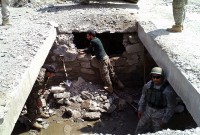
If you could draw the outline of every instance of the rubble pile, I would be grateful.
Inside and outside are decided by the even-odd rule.
[[[114,94],[112,94],[112,95],[104,91],[99,85],[93,84],[91,82],[87,82],[81,77],[79,77],[77,81],[72,82],[70,88],[69,86],[65,87],[61,82],[61,86],[52,86],[50,90],[51,93],[53,93],[53,96],[57,104],[60,104],[62,107],[65,106],[64,109],[65,114],[70,118],[70,117],[75,120],[77,119],[88,120],[95,120],[100,119],[101,115],[101,113],[111,113],[116,109],[120,99]]]

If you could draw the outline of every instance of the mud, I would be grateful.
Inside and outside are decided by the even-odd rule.
[[[138,122],[137,114],[134,110],[130,105],[126,104],[125,108],[122,110],[117,109],[112,113],[111,114],[105,113],[102,114],[101,119],[94,121],[83,121],[79,119],[68,118],[66,114],[62,111],[62,106],[58,106],[54,109],[56,113],[56,114],[51,117],[50,118],[45,120],[49,125],[47,129],[43,129],[39,131],[38,130],[26,128],[25,124],[23,124],[18,121],[13,131],[12,135],[76,135],[83,134],[81,135],[88,134],[108,134],[121,135],[134,134],[134,132]],[[184,112],[174,114],[174,115],[166,127],[167,128],[174,130],[182,130],[189,129],[197,127],[197,125],[196,124],[187,110],[183,111]],[[139,95],[135,94],[135,99],[139,98],[140,93],[138,90],[138,94]]]
[[[43,135],[68,135],[89,134],[114,134],[118,135],[129,134],[133,134],[137,123],[138,121],[136,114],[132,109],[131,107],[127,107],[125,110],[121,111],[116,111],[111,114],[103,114],[101,119],[96,121],[74,121],[70,119],[64,118],[58,114],[58,113],[47,120],[50,125],[47,129],[43,129],[40,131],[32,130],[26,130],[26,129],[25,125],[24,125],[19,122],[17,123],[13,132],[12,135],[28,135],[32,134]]]

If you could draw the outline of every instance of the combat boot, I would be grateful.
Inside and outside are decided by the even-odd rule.
[[[37,122],[34,122],[32,126],[33,127],[37,129],[42,129],[44,127],[42,125]]]
[[[123,83],[119,80],[117,81],[117,85],[119,89],[123,89],[124,87]]]
[[[2,26],[9,25],[11,25],[9,19],[4,19],[2,22]]]
[[[110,93],[113,93],[113,89],[112,85],[108,85],[110,86],[104,86],[104,89]]]
[[[167,31],[172,32],[182,32],[183,28],[183,25],[173,25],[172,28],[167,28]]]

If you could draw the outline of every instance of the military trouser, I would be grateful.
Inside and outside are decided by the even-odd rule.
[[[100,74],[102,79],[104,83],[104,85],[108,86],[112,85],[112,82],[117,83],[118,79],[114,71],[114,69],[110,62],[110,60],[111,59],[107,58],[104,60],[99,60],[99,64]]]
[[[153,128],[151,130],[154,132],[156,132],[160,130],[161,130],[161,126],[160,126],[164,113],[164,109],[155,109],[151,107],[150,108],[147,104],[146,110],[140,119],[138,123],[137,127],[135,131],[135,135],[144,133],[149,132],[149,130],[148,132],[149,128]]]
[[[38,102],[39,99],[38,90],[32,89],[32,90],[26,102],[27,112],[27,116],[29,120],[33,123],[36,121],[37,114],[41,111],[39,111]]]
[[[1,0],[2,7],[1,11],[2,15],[2,20],[8,20],[9,18],[10,13],[9,8],[10,0]]]
[[[176,26],[177,25],[182,25],[184,21],[185,17],[185,7],[187,4],[187,0],[173,0],[172,4],[173,6],[173,14]]]

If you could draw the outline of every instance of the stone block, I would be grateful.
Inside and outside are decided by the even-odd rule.
[[[57,99],[64,98],[69,98],[70,97],[70,93],[69,92],[65,92],[63,93],[57,93],[52,96],[55,96],[53,97]]]
[[[52,86],[50,90],[50,92],[55,94],[56,93],[62,93],[67,89],[61,86]]]
[[[136,64],[139,62],[139,57],[137,55],[133,55],[129,57],[126,62],[129,64],[127,65],[131,65]]]
[[[95,58],[97,57],[92,57],[91,61],[91,65],[96,68],[99,68],[99,63],[97,59]]]
[[[78,60],[83,61],[90,61],[92,57],[90,56],[92,55],[86,54],[79,54],[77,57]]]
[[[57,36],[57,40],[59,44],[68,44],[69,40],[69,36],[65,34],[61,34]]]
[[[83,62],[79,63],[81,64],[81,67],[86,68],[91,68],[90,61],[86,61],[88,62]]]
[[[125,47],[126,52],[129,53],[134,53],[138,52],[143,51],[143,47],[140,43],[136,43],[138,44],[129,45]]]
[[[99,112],[86,112],[83,116],[82,118],[85,120],[95,120],[100,119],[101,115],[101,113]]]
[[[85,81],[82,77],[78,77],[78,80],[74,83],[73,84],[74,87],[78,87],[79,86],[83,83],[85,83]]]
[[[91,105],[91,100],[87,99],[89,100],[85,100],[85,101],[81,103],[81,109],[89,110],[89,109]]]
[[[81,113],[79,111],[68,108],[66,108],[65,111],[66,114],[71,117],[76,118],[80,118],[81,117]]]
[[[92,69],[82,68],[81,67],[81,72],[87,74],[95,74],[95,73]]]
[[[126,73],[130,73],[136,70],[136,66],[134,65],[132,66],[118,67],[115,68],[116,73],[121,73],[125,74]]]
[[[115,66],[123,66],[127,65],[126,60],[126,58],[121,57],[115,61]]]
[[[66,69],[67,68],[81,67],[80,66],[80,62],[76,60],[74,61],[65,62]]]
[[[53,50],[53,53],[57,55],[63,55],[64,57],[65,62],[70,61],[74,61],[76,58],[78,54],[76,50],[76,49],[69,48],[66,44],[62,45],[61,45],[57,47],[57,48]]]

